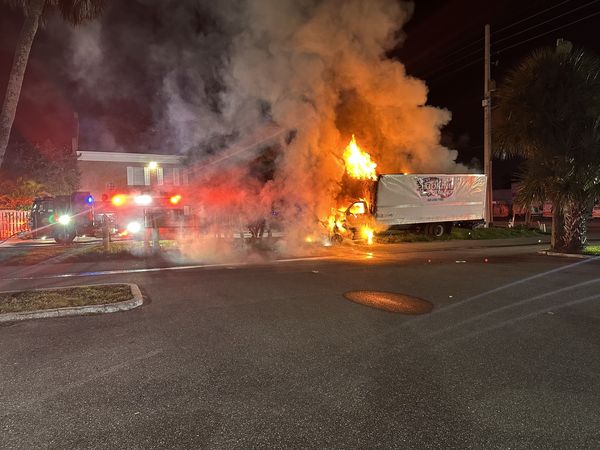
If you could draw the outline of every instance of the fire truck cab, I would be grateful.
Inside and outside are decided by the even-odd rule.
[[[71,242],[78,236],[94,234],[94,200],[89,192],[75,192],[69,195],[37,197],[33,202],[29,222],[30,233],[32,238],[51,237],[58,243],[62,244]]]

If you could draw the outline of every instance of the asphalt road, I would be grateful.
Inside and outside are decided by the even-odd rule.
[[[2,280],[2,289],[121,281],[138,283],[145,296],[146,304],[137,310],[107,315],[29,321],[0,327],[0,448],[557,448],[600,448],[600,261],[537,256],[535,246],[426,251],[398,246],[354,247],[316,259],[210,266],[188,269],[57,278],[49,271],[46,278]],[[418,316],[394,314],[346,301],[343,292],[365,289],[410,294],[434,303],[433,312]]]

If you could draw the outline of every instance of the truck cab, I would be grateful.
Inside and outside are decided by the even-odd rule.
[[[344,225],[352,234],[353,238],[355,238],[359,232],[360,229],[365,226],[371,226],[373,221],[367,202],[362,199],[351,203],[345,211],[344,216]]]
[[[75,237],[94,233],[94,223],[93,216],[94,200],[89,192],[75,192],[70,195],[37,197],[33,202],[29,222],[32,238],[51,237],[58,243],[68,243],[73,241]]]

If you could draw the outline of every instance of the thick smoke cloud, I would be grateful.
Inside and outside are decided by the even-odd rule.
[[[339,191],[344,168],[340,155],[353,132],[361,145],[371,153],[381,172],[457,172],[465,169],[455,163],[457,153],[440,145],[440,129],[451,119],[448,111],[426,105],[428,89],[423,81],[408,76],[401,62],[387,58],[385,54],[404,38],[401,30],[412,14],[412,2],[385,0],[338,0],[174,1],[145,0],[135,3],[134,12],[142,17],[137,27],[123,18],[118,1],[101,24],[72,31],[72,73],[105,102],[126,98],[147,107],[149,127],[136,137],[153,147],[176,153],[194,152],[203,181],[218,173],[219,183],[235,190],[252,186],[252,194],[265,209],[276,203],[290,221],[303,230],[327,215]],[[247,182],[251,172],[246,165],[265,141],[279,147],[272,179],[264,183]],[[239,144],[250,136],[254,137],[258,145]],[[250,152],[229,152],[238,145]],[[230,169],[236,177],[222,177]],[[102,68],[91,73],[90,66]]]

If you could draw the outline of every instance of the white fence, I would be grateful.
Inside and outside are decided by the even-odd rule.
[[[0,210],[0,239],[5,239],[21,231],[24,231],[28,229],[28,221],[29,213],[28,211],[8,210]]]

